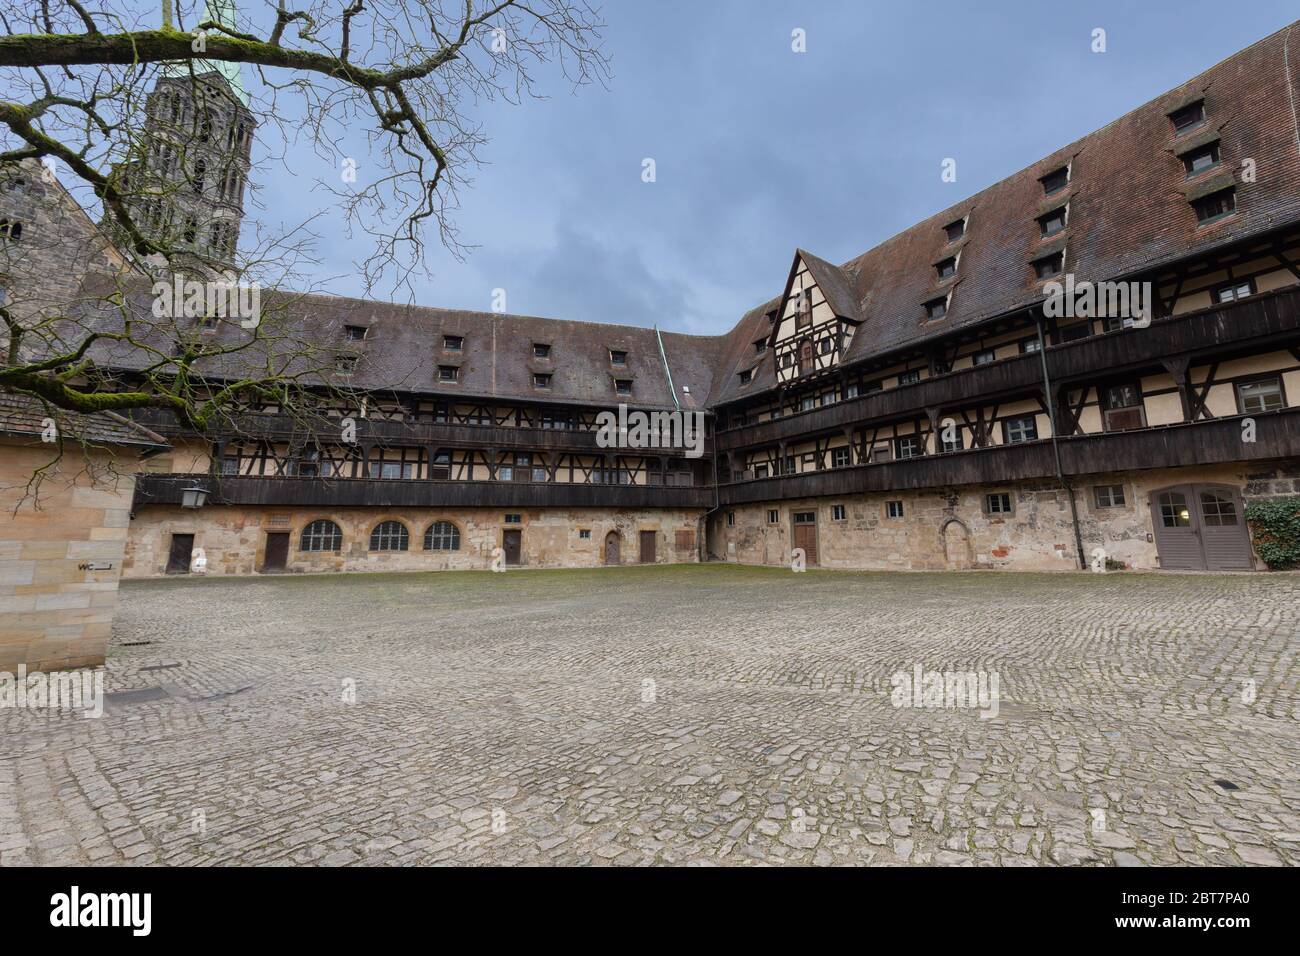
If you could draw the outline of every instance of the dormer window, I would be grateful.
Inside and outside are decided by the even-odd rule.
[[[938,277],[940,281],[948,279],[955,275],[957,267],[957,257],[949,257],[935,264]]]
[[[1041,236],[1045,238],[1060,232],[1066,228],[1068,206],[1062,206],[1047,213],[1037,218],[1040,229]]]
[[[1234,213],[1236,209],[1235,188],[1229,187],[1193,201],[1192,205],[1196,213],[1199,225],[1204,225],[1218,220]]]
[[[1064,252],[1057,252],[1034,260],[1033,265],[1037,278],[1043,280],[1060,274],[1063,268]]]
[[[541,359],[549,359],[551,352],[551,345],[544,343],[533,343],[533,352],[534,358]]]
[[[956,242],[965,236],[966,220],[963,216],[963,218],[953,222],[944,227],[948,243]]]
[[[450,335],[445,335],[443,338],[443,350],[451,352],[458,352],[462,350],[464,340],[462,336]]]
[[[753,369],[750,369],[739,372],[739,381],[742,386],[750,384],[753,378]]]
[[[1205,122],[1204,100],[1199,100],[1169,114],[1169,118],[1173,125],[1176,136],[1192,130]]]
[[[551,387],[552,375],[549,373],[533,373],[533,387],[541,389],[548,389]]]
[[[438,368],[438,373],[439,381],[443,382],[454,383],[458,381],[458,366],[440,365]]]
[[[1186,154],[1182,157],[1187,177],[1194,176],[1219,164],[1220,160],[1219,143],[1211,143]]]
[[[948,298],[946,296],[927,301],[924,306],[928,320],[936,320],[945,317],[948,309]]]
[[[767,345],[767,339],[766,338],[755,341],[754,343],[755,353],[761,355],[766,351]]]
[[[1067,165],[1048,174],[1040,179],[1045,195],[1049,196],[1065,188],[1070,182],[1070,170]]]
[[[621,350],[610,350],[610,362],[612,366],[622,367],[626,366],[627,362],[628,352]],[[630,381],[629,383],[629,392],[630,390]]]
[[[345,325],[345,336],[348,341],[358,342],[365,340],[368,331],[366,327],[353,325]]]
[[[335,371],[345,374],[349,374],[353,372],[357,365],[357,356],[341,355],[335,357]]]
[[[632,392],[632,380],[628,379],[616,379],[614,380],[616,394],[621,395],[630,395]]]

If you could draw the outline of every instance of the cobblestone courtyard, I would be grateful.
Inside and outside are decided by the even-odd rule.
[[[105,717],[97,720],[0,710],[0,863],[235,864],[613,863],[1290,864],[1300,863],[1300,745],[1296,652],[1300,639],[1300,576],[793,573],[712,565],[578,571],[175,580],[126,583],[110,656]],[[983,720],[977,710],[894,708],[889,675],[917,666],[997,673],[1001,700],[998,717]]]

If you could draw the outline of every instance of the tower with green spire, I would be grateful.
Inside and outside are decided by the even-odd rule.
[[[199,59],[164,65],[146,103],[144,124],[128,159],[114,171],[133,219],[145,235],[176,251],[171,268],[218,272],[234,270],[256,121],[238,64]],[[235,29],[233,0],[208,0],[200,23],[214,21]]]

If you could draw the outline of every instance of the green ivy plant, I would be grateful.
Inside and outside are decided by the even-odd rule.
[[[1245,515],[1250,525],[1257,553],[1272,571],[1300,567],[1300,495],[1281,498],[1268,499],[1252,503],[1246,508]]]

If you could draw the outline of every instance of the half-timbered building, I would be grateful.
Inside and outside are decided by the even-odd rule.
[[[189,571],[200,548],[209,573],[563,566],[712,560],[788,565],[796,548],[809,566],[882,569],[1260,569],[1244,512],[1251,501],[1300,492],[1300,23],[1270,36],[1134,111],[838,266],[798,248],[776,297],[750,311],[724,336],[692,336],[643,328],[310,296],[281,299],[275,322],[331,358],[305,381],[320,395],[310,414],[251,400],[216,431],[198,436],[157,412],[137,416],[172,443],[137,481],[125,572],[136,576]],[[599,415],[621,405],[644,412],[704,413],[704,452],[602,443]],[[238,324],[179,319],[174,334],[237,342]],[[139,358],[107,350],[97,356],[128,380]],[[207,495],[202,508],[182,506],[196,488]],[[238,373],[209,365],[210,382]]]

